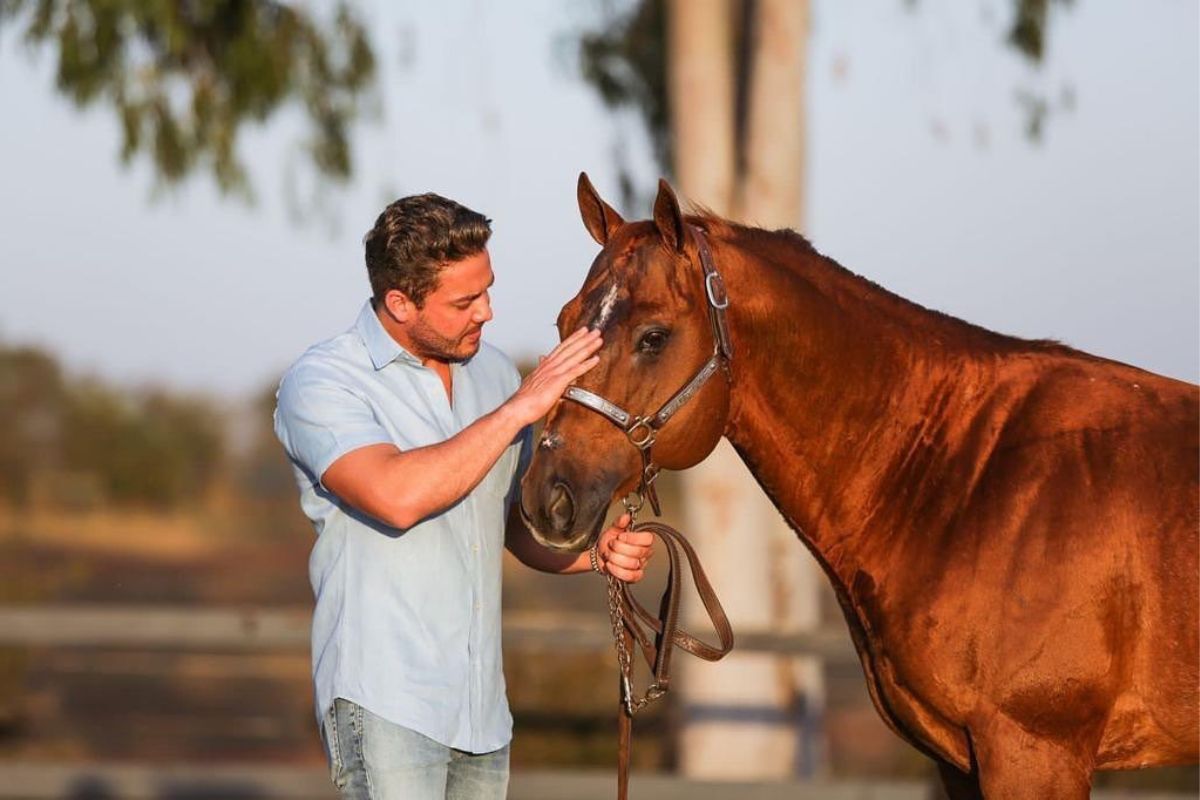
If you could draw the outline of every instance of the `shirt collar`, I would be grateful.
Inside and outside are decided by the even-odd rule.
[[[366,347],[374,367],[378,371],[395,360],[401,360],[414,365],[421,365],[420,360],[397,343],[384,328],[377,315],[370,300],[368,300],[359,314],[355,327]]]

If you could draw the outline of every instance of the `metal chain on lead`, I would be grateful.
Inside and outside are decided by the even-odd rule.
[[[610,573],[607,574],[609,613],[621,678],[622,701],[629,716],[632,717],[647,705],[665,694],[655,682],[650,685],[643,696],[639,698],[634,696],[632,681],[633,660],[624,635],[625,621],[621,592],[621,582]],[[629,528],[633,527],[638,512],[645,503],[640,489],[621,501],[630,517]]]
[[[624,625],[623,615],[620,598],[620,589],[618,581],[613,575],[607,574],[609,611],[618,664],[621,676],[621,688],[622,700],[631,718],[637,710],[633,702],[631,679],[632,666],[630,654],[626,645],[623,629]]]

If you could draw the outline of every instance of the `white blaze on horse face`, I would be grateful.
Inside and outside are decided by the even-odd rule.
[[[596,330],[602,331],[606,325],[613,310],[619,289],[618,284],[614,281],[610,286],[601,301],[599,311],[592,326]]]

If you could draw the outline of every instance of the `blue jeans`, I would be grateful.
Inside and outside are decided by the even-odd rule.
[[[509,770],[509,746],[487,754],[472,754],[450,748],[414,731],[384,720],[355,703],[339,698],[325,716],[322,733],[330,764],[331,777],[343,800],[500,800],[506,798]]]

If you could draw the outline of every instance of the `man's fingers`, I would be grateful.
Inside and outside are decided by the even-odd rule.
[[[556,397],[560,395],[570,383],[597,365],[601,359],[597,356],[592,356],[575,365],[566,365],[554,370],[551,374],[545,376],[545,385],[551,387]]]
[[[628,532],[619,532],[610,539],[608,546],[607,561],[618,567],[635,572],[642,572],[653,554],[652,542],[653,536],[647,532],[639,532],[632,534],[645,543],[634,544],[624,540],[624,537],[632,535]],[[614,526],[613,531],[621,531]],[[621,578],[626,581],[630,578]]]
[[[635,583],[640,581],[642,577],[642,573],[628,570],[614,566],[610,566],[611,574],[618,579],[627,583]]]
[[[592,356],[580,363],[567,373],[568,377],[565,383],[569,383],[587,372],[596,366],[601,359],[597,356]]]
[[[602,342],[598,332],[584,330],[567,338],[552,350],[546,357],[546,363],[555,364],[569,360],[582,352],[593,351],[599,347]]]
[[[596,333],[585,328],[581,328],[557,344],[549,353],[547,357],[552,357],[559,353],[577,345],[592,335]]]
[[[552,367],[568,368],[575,363],[594,354],[602,345],[602,341],[598,335],[585,337],[556,352],[552,353],[547,359],[547,364]]]
[[[625,566],[614,561],[610,561],[606,563],[605,568],[611,575],[625,582],[630,583],[640,582],[645,576],[645,572],[643,566],[636,564],[632,566]]]
[[[635,553],[631,553],[612,550],[609,554],[609,558],[621,565],[631,569],[644,567],[650,560],[652,555],[652,551],[647,551]]]
[[[615,577],[626,582],[637,582],[643,579],[645,565],[652,553],[652,549],[644,546],[634,545],[621,541],[620,537],[627,535],[615,526],[609,530],[616,533],[608,541],[607,552],[604,559],[606,570]]]
[[[653,546],[654,535],[648,531],[636,531],[622,530],[616,540],[617,541],[636,547],[649,548]]]
[[[652,535],[645,532],[638,532],[637,538],[633,540],[626,538],[633,532],[621,532],[612,538],[610,547],[616,551],[640,557],[652,550]],[[651,538],[646,538],[642,534]]]
[[[562,380],[569,381],[581,374],[580,369],[585,372],[599,362],[599,356],[585,350],[571,356],[550,367],[546,372],[548,378],[555,380]],[[585,364],[590,365],[584,368]]]
[[[642,568],[646,559],[629,554],[617,552],[611,552],[609,560],[617,565],[630,570],[637,570]]]

